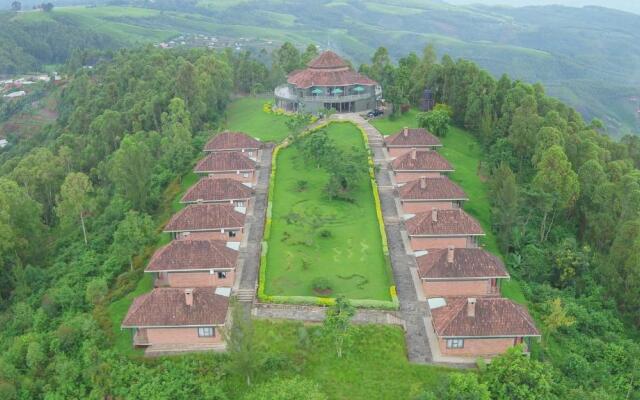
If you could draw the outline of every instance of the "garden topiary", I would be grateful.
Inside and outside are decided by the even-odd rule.
[[[315,278],[312,282],[312,287],[314,291],[315,292],[319,295],[325,295],[323,296],[329,295],[332,291],[331,283],[330,282],[327,278],[323,277],[317,277],[319,278]]]

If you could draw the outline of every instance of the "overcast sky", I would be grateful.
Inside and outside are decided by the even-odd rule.
[[[447,2],[454,4],[478,4],[503,5],[519,6],[530,5],[539,5],[558,4],[570,6],[575,6],[594,5],[618,9],[639,14],[640,14],[640,0],[444,0]]]

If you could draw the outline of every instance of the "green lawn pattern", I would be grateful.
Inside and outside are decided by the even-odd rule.
[[[487,235],[479,241],[490,252],[504,258],[498,248],[496,238],[491,229],[491,209],[488,196],[488,189],[484,177],[479,175],[478,168],[483,156],[481,146],[475,137],[466,131],[452,126],[447,135],[441,139],[443,146],[439,151],[453,166],[455,170],[449,177],[462,187],[469,199],[464,205],[464,210],[477,219]],[[401,130],[403,126],[417,127],[417,110],[413,109],[408,112],[394,119],[386,117],[372,120],[371,122],[384,136],[389,135]],[[501,283],[502,295],[522,304],[526,304],[526,300],[517,280],[513,279]]]
[[[324,189],[328,179],[328,173],[306,162],[298,146],[292,145],[281,150],[278,155],[274,186],[271,233],[268,244],[265,293],[269,295],[304,296],[317,296],[311,285],[315,278],[323,277],[329,280],[333,289],[332,296],[341,294],[353,299],[391,300],[389,289],[391,282],[390,275],[383,252],[372,189],[368,176],[364,175],[353,195],[354,202],[328,199]],[[339,148],[347,150],[353,147],[365,145],[360,131],[351,123],[330,124],[326,129],[327,133]],[[300,180],[308,181],[308,188],[303,191],[296,190],[296,183]],[[332,235],[325,239],[319,233],[325,229]],[[309,227],[309,221],[319,221],[315,229]]]

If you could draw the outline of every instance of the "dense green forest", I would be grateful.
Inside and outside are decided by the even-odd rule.
[[[189,171],[204,141],[223,126],[225,109],[233,92],[265,91],[316,53],[314,46],[302,53],[289,43],[270,56],[245,53],[143,49],[117,51],[91,70],[67,66],[74,71],[67,86],[59,89],[59,116],[57,122],[0,154],[0,327],[0,399],[132,398],[264,398],[265,391],[279,398],[325,399],[314,380],[327,379],[326,367],[312,367],[316,349],[325,350],[321,329],[275,328],[288,334],[288,351],[274,341],[274,327],[259,324],[261,381],[249,390],[242,378],[246,366],[225,355],[182,356],[150,361],[120,353],[114,347],[114,328],[107,311],[108,305],[132,291],[141,277],[145,260],[160,239],[158,228],[166,220],[181,177]],[[640,399],[640,343],[638,338],[640,290],[640,143],[635,136],[615,142],[602,133],[599,121],[585,122],[577,112],[545,94],[543,88],[502,77],[498,81],[469,61],[443,58],[439,63],[430,47],[420,56],[411,53],[394,65],[385,49],[379,49],[362,70],[381,82],[394,104],[416,103],[424,86],[434,88],[438,102],[450,106],[455,124],[476,134],[487,156],[478,170],[491,184],[494,226],[513,276],[522,281],[529,306],[543,332],[543,342],[533,349],[531,360],[510,352],[476,374],[456,374],[430,383],[419,399]],[[357,328],[358,342],[374,344],[375,333]],[[337,376],[351,368],[334,360],[330,365]]]

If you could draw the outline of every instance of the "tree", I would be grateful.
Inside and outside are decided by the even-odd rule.
[[[537,172],[532,183],[533,188],[540,197],[538,205],[543,214],[540,226],[540,241],[544,243],[550,231],[558,212],[571,208],[575,203],[578,197],[580,188],[577,175],[573,170],[562,148],[557,145],[553,145],[543,153],[541,161],[537,164]]]
[[[576,320],[574,317],[568,315],[565,309],[562,304],[562,300],[559,298],[555,298],[555,299],[547,301],[547,305],[549,310],[547,315],[543,318],[547,331],[552,334],[556,332],[561,328],[569,327],[575,324]]]
[[[293,44],[289,42],[285,42],[275,53],[275,60],[281,67],[284,71],[287,74],[301,67],[301,55],[299,51]]]
[[[337,149],[330,154],[325,163],[325,168],[329,175],[329,180],[326,186],[326,191],[330,199],[338,198],[349,201],[352,200],[351,193],[361,181],[363,176],[367,174],[368,168],[366,151],[363,149],[354,149],[350,152],[339,151]]]
[[[11,3],[11,7],[12,11],[20,11],[22,7],[22,5],[20,1],[14,1]]]
[[[133,257],[141,251],[144,247],[153,243],[156,237],[153,220],[149,215],[140,213],[136,211],[129,211],[121,222],[117,226],[111,247],[111,252],[129,263],[131,269],[133,270]]]
[[[504,354],[498,357],[494,358],[488,366],[486,371],[481,377],[482,381],[490,388],[492,394],[492,398],[496,400],[547,400],[553,398],[551,390],[553,379],[550,369],[543,364],[528,357],[522,353],[522,345],[510,349]]]
[[[247,385],[251,385],[255,375],[260,368],[263,362],[255,339],[255,328],[251,316],[246,313],[243,305],[235,301],[232,305],[232,324],[224,333],[227,351],[230,357],[230,366],[235,373],[244,377],[246,381]]]
[[[506,163],[503,161],[493,174],[490,182],[493,224],[496,228],[498,232],[498,239],[503,250],[509,250],[511,246],[511,240],[518,216],[519,193],[515,175]]]
[[[334,342],[338,358],[341,358],[343,354],[343,347],[350,334],[351,325],[350,324],[351,319],[355,314],[355,309],[344,296],[338,296],[336,299],[335,304],[327,309],[323,326],[325,334]]]
[[[295,377],[291,378],[276,378],[257,386],[247,395],[243,397],[243,400],[325,400],[329,398],[321,392],[319,385],[312,381],[301,377]]]
[[[313,133],[304,139],[302,143],[302,149],[305,159],[315,163],[316,167],[319,168],[330,158],[334,151],[336,151],[335,145],[324,130],[321,130]]]
[[[130,202],[133,208],[137,210],[145,210],[148,204],[154,161],[148,146],[138,138],[128,136],[122,142],[119,149],[113,154],[109,162],[109,176],[115,187],[117,192]]]
[[[313,44],[309,44],[304,52],[301,57],[301,62],[303,65],[307,65],[310,61],[317,57],[319,54],[318,47]]]
[[[442,137],[446,136],[449,129],[450,121],[450,113],[446,109],[437,107],[432,110],[427,112],[418,114],[417,118],[419,126],[424,128],[432,132],[436,135]]]
[[[50,12],[53,10],[54,6],[54,4],[49,2],[50,3],[43,3],[41,6],[44,12]]]
[[[169,170],[181,173],[187,170],[193,161],[194,150],[191,131],[190,116],[185,107],[185,103],[179,98],[173,98],[169,105],[169,113],[162,113],[162,124],[163,136],[161,145],[163,154],[163,162]]]
[[[295,140],[297,140],[299,136],[310,123],[311,121],[311,114],[302,112],[298,112],[288,117],[285,123],[290,133],[291,137]]]
[[[79,221],[82,229],[85,245],[88,244],[87,233],[85,222],[85,217],[90,213],[94,206],[91,196],[93,189],[92,184],[87,176],[80,172],[75,173],[71,173],[66,177],[64,182],[61,187],[56,212],[62,223],[66,225],[71,225]]]

